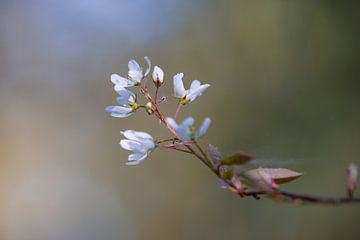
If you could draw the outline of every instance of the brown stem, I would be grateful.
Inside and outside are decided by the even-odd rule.
[[[141,93],[143,93],[146,98],[151,102],[154,108],[154,110],[157,114],[157,116],[160,120],[171,133],[177,138],[178,138],[177,134],[176,133],[167,123],[164,116],[157,105],[157,104],[149,94],[146,88],[140,86]]]
[[[155,103],[157,103],[157,99],[158,95],[159,86],[156,86],[155,95]]]
[[[262,191],[249,191],[244,193],[244,195],[249,196],[255,197],[255,198],[259,199],[259,195],[268,195],[274,199],[277,200],[289,201],[293,201],[295,203],[308,203],[329,204],[337,204],[356,203],[360,203],[360,198],[340,197],[325,197],[302,194],[295,193],[281,190],[278,190],[278,191],[272,194],[268,194]]]
[[[214,173],[216,174],[216,170],[210,165],[208,161],[195,151],[192,147],[188,145],[183,145],[187,148],[200,160]]]
[[[213,161],[210,161],[206,153],[205,152],[198,143],[194,140],[194,144],[203,156],[204,159],[208,162],[212,169],[212,170],[216,168],[215,167],[212,162]]]
[[[176,119],[179,112],[182,106],[183,105],[179,102],[173,117],[174,121]]]
[[[184,149],[178,148],[175,146],[160,146],[160,148],[167,149],[168,149],[184,152],[189,153],[193,154],[192,153],[190,150],[186,150]]]
[[[158,140],[157,143],[162,143],[167,142],[174,141],[178,140],[175,138],[170,138],[168,139]]]

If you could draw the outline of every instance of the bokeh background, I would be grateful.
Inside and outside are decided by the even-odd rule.
[[[104,110],[105,106],[114,104],[116,95],[109,80],[110,73],[127,74],[127,60],[135,58],[142,63],[145,54],[165,70],[166,82],[161,94],[168,96],[168,102],[162,106],[166,113],[173,114],[175,102],[172,98],[172,74],[184,71],[186,86],[194,78],[213,85],[204,95],[182,111],[179,117],[193,116],[199,121],[209,115],[214,122],[201,144],[214,143],[226,154],[240,149],[253,154],[260,166],[287,167],[307,174],[301,179],[288,185],[285,189],[321,195],[345,195],[345,167],[349,161],[360,163],[359,59],[360,55],[359,6],[355,1],[271,1],[107,0],[40,0],[26,1],[0,0],[0,240],[26,240],[203,239],[360,239],[360,206],[301,206],[262,200],[242,199],[218,187],[216,180],[200,162],[190,156],[175,152],[156,151],[139,166],[125,167],[128,152],[119,148],[120,130],[129,129],[144,130],[158,137],[167,135],[157,121],[140,112],[125,120],[111,118]]]

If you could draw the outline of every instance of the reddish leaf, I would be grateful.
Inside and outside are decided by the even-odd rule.
[[[245,177],[247,175],[253,176],[251,175],[258,175],[260,170],[260,174],[264,173],[265,174],[270,176],[275,182],[275,183],[280,184],[286,183],[294,180],[298,178],[304,174],[300,173],[288,169],[282,168],[259,168],[257,169],[250,170],[245,173]]]
[[[275,181],[273,177],[266,171],[265,172],[263,168],[257,168],[259,169],[255,169],[245,172],[243,176],[250,180],[253,185],[258,189],[262,191],[266,192],[270,194],[275,192],[278,188],[278,186]]]

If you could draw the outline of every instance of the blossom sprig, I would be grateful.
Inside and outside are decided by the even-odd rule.
[[[148,66],[146,71],[144,72],[142,67],[134,60],[128,61],[128,77],[126,78],[116,74],[111,74],[111,81],[114,85],[114,90],[118,93],[117,101],[119,105],[115,106],[109,106],[105,109],[112,117],[124,118],[128,117],[135,113],[139,108],[143,107],[149,115],[153,115],[159,119],[161,123],[165,126],[172,136],[169,143],[161,145],[165,141],[161,140],[155,141],[152,136],[146,133],[129,130],[121,132],[127,139],[120,141],[120,147],[134,152],[128,156],[128,165],[136,165],[143,161],[156,147],[159,142],[159,148],[171,149],[188,152],[194,154],[198,154],[191,145],[199,138],[205,134],[211,122],[210,118],[205,118],[198,131],[196,133],[193,128],[194,119],[191,117],[187,118],[181,125],[176,124],[175,119],[165,116],[160,109],[157,99],[158,90],[164,82],[164,71],[158,66],[154,66],[152,74],[152,79],[155,86],[155,96],[154,98],[146,85],[146,78],[149,74],[151,70],[151,62],[148,57],[144,57]],[[208,84],[201,85],[197,79],[193,81],[189,90],[185,90],[181,93],[181,85],[183,88],[182,75],[180,81],[174,82],[175,96],[178,98],[182,93],[182,104],[193,101],[203,93],[210,85]],[[129,88],[138,88],[139,92],[144,96],[147,101],[145,105],[138,104],[137,97]],[[177,79],[182,74],[176,74],[173,79]],[[210,164],[208,158],[203,160]],[[140,135],[145,138],[135,138]],[[148,143],[153,141],[154,145]]]
[[[347,185],[348,197],[323,197],[294,193],[281,190],[280,185],[297,179],[303,175],[293,170],[282,168],[250,168],[245,165],[253,160],[252,156],[242,152],[223,157],[217,147],[209,145],[207,153],[200,145],[198,140],[205,135],[211,124],[211,119],[206,116],[197,130],[194,126],[195,121],[193,117],[187,117],[181,123],[177,123],[176,119],[181,108],[197,99],[209,88],[210,84],[201,84],[199,80],[193,80],[189,89],[185,89],[183,81],[184,73],[178,73],[173,76],[173,95],[177,100],[177,105],[174,116],[170,117],[161,111],[158,99],[158,92],[165,81],[165,72],[158,66],[154,66],[151,77],[155,87],[154,94],[147,85],[147,78],[151,71],[151,60],[144,56],[147,66],[145,72],[136,60],[129,60],[128,65],[128,74],[126,78],[116,74],[111,74],[111,81],[114,85],[114,89],[118,95],[116,99],[118,105],[105,107],[112,117],[123,118],[129,117],[143,108],[148,116],[156,117],[169,133],[170,137],[163,139],[156,139],[147,132],[132,130],[125,130],[120,132],[125,138],[120,140],[120,146],[124,149],[132,152],[128,157],[127,165],[138,165],[156,149],[165,149],[178,151],[193,155],[203,163],[216,175],[221,187],[226,189],[242,197],[250,196],[259,199],[261,195],[266,195],[275,200],[288,201],[299,203],[305,202],[312,203],[334,204],[351,203],[360,203],[360,198],[355,198],[354,193],[356,189],[358,172],[355,164],[351,163],[347,168],[348,178]],[[144,105],[139,104],[137,95],[130,88],[136,88],[146,101]]]

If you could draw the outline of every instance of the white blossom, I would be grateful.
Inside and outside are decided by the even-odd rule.
[[[211,118],[205,118],[200,126],[199,130],[196,133],[193,127],[194,121],[193,117],[189,117],[183,120],[182,124],[177,124],[175,120],[172,118],[168,117],[166,120],[169,125],[173,128],[178,136],[183,140],[188,141],[195,140],[199,138],[204,135],[209,127],[211,122]]]
[[[157,86],[161,86],[163,84],[164,78],[164,73],[162,69],[160,67],[156,66],[155,65],[152,76],[154,82]]]
[[[117,103],[120,105],[116,106],[107,106],[106,111],[110,113],[112,117],[124,118],[130,116],[135,110],[139,108],[139,107],[136,101],[136,96],[134,93],[127,89],[123,88],[120,88],[116,90],[119,95],[117,98]]]
[[[148,75],[150,71],[151,65],[150,59],[147,57],[143,57],[146,61],[148,66],[144,74],[141,66],[133,59],[128,62],[128,78],[123,77],[117,74],[112,74],[111,76],[111,80],[114,85],[115,85],[114,88],[117,92],[117,90],[122,88],[129,87],[141,84],[142,79]]]
[[[196,80],[193,80],[191,84],[190,89],[186,90],[185,90],[182,78],[183,78],[184,74],[182,73],[178,73],[173,77],[174,91],[174,96],[180,99],[180,101],[184,104],[194,101],[195,99],[203,94],[210,85],[209,84],[205,84],[201,85],[200,81]]]
[[[125,136],[127,139],[122,139],[120,142],[121,147],[127,150],[132,151],[134,152],[128,156],[128,160],[127,165],[136,165],[143,161],[147,156],[150,152],[154,150],[156,146],[155,142],[151,135],[145,132],[136,131],[132,130],[125,130],[127,131],[122,131],[121,134]]]

